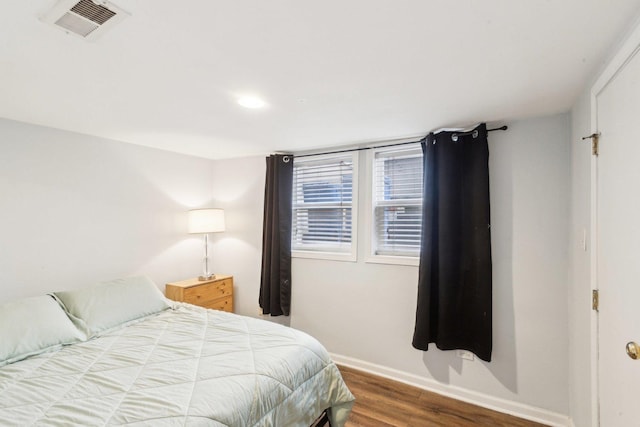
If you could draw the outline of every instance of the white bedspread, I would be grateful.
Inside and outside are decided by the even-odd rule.
[[[176,309],[167,311],[111,332],[93,340],[65,347],[58,351],[43,354],[0,368],[0,425],[86,426],[101,425],[206,426],[308,426],[325,408],[331,408],[330,415],[333,426],[342,426],[346,420],[354,398],[343,382],[338,370],[323,347],[313,338],[302,332],[261,320],[179,304]]]

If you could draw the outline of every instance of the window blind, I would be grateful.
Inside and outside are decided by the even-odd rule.
[[[354,156],[350,154],[328,157],[294,159],[293,182],[292,249],[300,251],[314,251],[347,253],[351,251],[353,223],[353,182]]]
[[[373,212],[374,234],[373,254],[378,255],[407,256],[418,256],[420,251],[420,244],[422,213],[422,152],[420,146],[410,148],[376,151],[374,156],[373,175]]]

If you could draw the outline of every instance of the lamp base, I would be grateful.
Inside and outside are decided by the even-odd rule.
[[[198,280],[201,281],[205,281],[215,279],[215,274],[210,274],[206,276],[204,276],[202,275],[198,277]]]

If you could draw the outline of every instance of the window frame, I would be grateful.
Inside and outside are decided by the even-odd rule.
[[[383,152],[390,152],[402,150],[402,148],[395,146],[394,147],[374,148],[367,150],[366,157],[366,166],[367,170],[366,177],[366,215],[365,219],[366,229],[366,249],[365,263],[371,263],[414,266],[419,266],[420,254],[414,255],[375,254],[377,249],[375,222],[375,190],[375,167],[376,153]],[[399,143],[416,141],[414,140],[408,140],[406,141],[395,141]],[[420,199],[419,206],[422,206],[422,199]],[[417,141],[416,146],[421,147]],[[413,147],[408,144],[407,147]]]
[[[350,250],[345,252],[335,252],[328,250],[314,250],[294,249],[293,244],[294,235],[295,207],[296,190],[294,185],[292,196],[292,229],[292,247],[291,254],[292,258],[301,258],[353,262],[357,262],[358,234],[359,178],[359,170],[358,165],[359,157],[357,151],[350,153],[315,155],[303,158],[296,158],[294,155],[294,175],[296,162],[312,162],[322,160],[340,159],[351,156],[352,168],[351,223],[351,237]]]

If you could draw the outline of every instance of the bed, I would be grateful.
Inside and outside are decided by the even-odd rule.
[[[303,332],[266,321],[167,301],[148,278],[130,278],[100,284],[83,290],[56,293],[0,306],[0,398],[0,425],[35,425],[60,426],[76,425],[189,426],[309,426],[325,411],[332,426],[344,426],[354,400],[335,365],[319,342]]]

